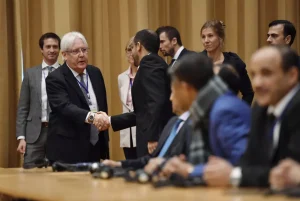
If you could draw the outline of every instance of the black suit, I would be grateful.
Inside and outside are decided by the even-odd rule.
[[[179,117],[174,117],[169,120],[169,121],[164,128],[159,139],[157,148],[156,149],[153,153],[133,160],[127,160],[121,161],[123,169],[124,168],[129,168],[138,169],[142,168],[147,164],[150,159],[158,156],[170,134],[175,123],[178,118]],[[164,157],[166,158],[182,154],[188,155],[188,147],[190,146],[187,146],[189,137],[190,133],[190,126],[187,119],[184,123],[171,144]]]
[[[47,158],[52,161],[61,161],[71,163],[93,161],[99,161],[101,157],[102,159],[108,158],[108,131],[99,132],[99,139],[96,145],[94,146],[89,142],[91,125],[84,122],[90,109],[89,106],[79,85],[71,70],[65,64],[59,68],[48,76],[46,80],[46,87],[50,106],[52,110],[50,114],[49,126],[46,150]],[[94,66],[88,65],[86,69],[93,87],[99,110],[102,111],[107,112],[107,106],[105,84],[100,70]]]
[[[254,106],[252,113],[252,123],[248,143],[248,147],[244,155],[241,159],[240,164],[242,171],[242,175],[241,186],[268,186],[269,175],[270,169],[278,164],[280,160],[288,157],[300,162],[300,120],[299,116],[300,112],[300,92],[299,90],[290,102],[281,119],[281,126],[280,130],[278,146],[273,152],[273,156],[270,155],[268,149],[265,130],[264,128],[266,124],[267,114],[267,107],[262,108],[257,105]]]
[[[183,56],[190,53],[193,53],[193,51],[188,50],[185,48],[183,48],[183,49],[180,53],[177,59],[176,58],[176,62],[178,60]],[[173,64],[175,60],[172,59],[171,63],[169,65],[170,67],[174,65]]]
[[[152,53],[143,57],[140,63],[140,66],[135,77],[132,89],[132,96],[134,112],[113,116],[111,118],[111,124],[114,131],[122,130],[129,127],[136,126],[136,137],[137,157],[141,157],[147,155],[148,153],[147,143],[153,141],[158,141],[161,132],[166,124],[173,114],[172,113],[172,107],[169,99],[170,95],[170,80],[167,73],[168,66],[164,60],[155,53]]]

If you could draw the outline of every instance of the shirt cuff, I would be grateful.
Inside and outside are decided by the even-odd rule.
[[[242,177],[242,171],[241,167],[236,167],[231,171],[230,178],[230,182],[232,186],[237,187],[240,185]]]
[[[194,165],[194,169],[189,175],[189,177],[202,177],[204,168],[205,166],[204,164],[200,164],[195,166]]]
[[[25,136],[20,136],[16,138],[18,139],[17,140],[25,139]]]
[[[86,115],[85,123],[89,123],[88,120],[88,118],[91,112],[88,112],[87,117]]]

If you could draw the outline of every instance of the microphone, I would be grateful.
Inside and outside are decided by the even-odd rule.
[[[90,172],[94,178],[109,179],[113,177],[121,177],[125,175],[126,175],[126,170],[122,168],[118,167],[113,167],[107,166],[101,163],[92,163],[90,167]]]
[[[50,161],[46,158],[41,158],[43,159],[38,159],[34,162],[36,166],[36,167],[41,168],[45,167],[46,169],[49,165],[50,167]],[[27,168],[26,166],[23,168],[28,169],[29,169],[29,167]]]
[[[52,164],[52,168],[53,172],[61,172],[65,171],[74,172],[89,171],[90,169],[90,165],[93,163],[82,163],[70,164],[56,161]]]

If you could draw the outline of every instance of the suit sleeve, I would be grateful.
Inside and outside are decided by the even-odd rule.
[[[113,130],[116,131],[122,130],[128,128],[136,126],[136,116],[134,112],[127,112],[129,113],[125,113],[118,115],[111,116],[111,125]]]
[[[53,111],[64,116],[64,117],[69,119],[76,123],[81,124],[83,124],[89,111],[81,108],[71,103],[65,83],[60,79],[55,76],[52,76],[55,74],[50,74],[46,79],[46,87],[49,104],[52,110]]]
[[[238,69],[240,77],[241,84],[240,85],[240,90],[242,94],[242,99],[248,103],[250,106],[252,103],[252,99],[253,101],[254,94],[251,82],[247,72],[245,63],[242,62],[237,64],[239,66]]]
[[[165,101],[170,97],[165,97],[169,94],[166,88],[168,80],[166,80],[165,72],[164,67],[154,68],[147,67],[143,69],[145,77],[143,80],[143,85],[147,93],[146,104],[145,106],[147,111],[145,120],[146,119],[148,120],[147,125],[144,129],[143,134],[148,137],[148,142],[154,141],[158,141],[159,136],[161,131],[160,125],[161,117],[161,113],[165,104]]]
[[[248,134],[250,129],[250,108],[244,108],[243,110],[249,110],[249,112],[242,111],[243,113],[237,112],[239,111],[225,110],[222,111],[215,116],[220,118],[216,121],[216,128],[216,138],[224,154],[227,161],[231,162],[231,164],[236,165],[240,158],[244,153],[247,145],[248,139]],[[249,117],[243,117],[242,114],[249,115]]]
[[[16,136],[17,138],[21,136],[27,137],[26,136],[25,130],[26,126],[26,120],[27,120],[30,108],[30,95],[29,76],[28,71],[26,71],[24,75],[24,78],[22,83],[20,95],[17,112],[16,131]]]

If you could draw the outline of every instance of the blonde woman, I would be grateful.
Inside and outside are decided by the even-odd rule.
[[[134,40],[133,36],[127,43],[126,48],[125,46],[125,51],[128,63],[129,63],[129,68],[118,76],[118,81],[119,93],[123,108],[123,113],[125,113],[133,111],[133,106],[132,102],[131,89],[138,67],[134,65],[134,61],[131,54],[132,49],[133,45],[133,38]],[[123,147],[124,153],[126,159],[135,159],[137,158],[136,147],[136,127],[132,127],[120,131],[120,147]]]

